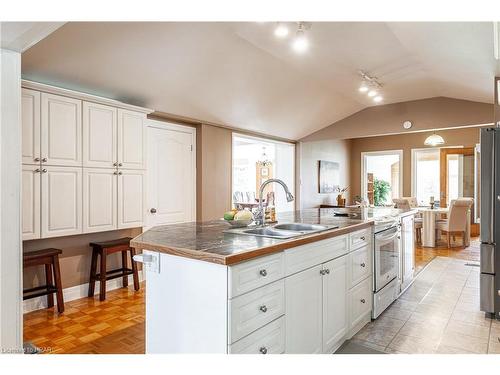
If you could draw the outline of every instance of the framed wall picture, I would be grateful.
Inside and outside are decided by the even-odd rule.
[[[338,187],[340,182],[340,176],[339,172],[340,166],[338,162],[333,162],[329,161],[319,160],[318,165],[318,189],[319,193],[334,193]]]

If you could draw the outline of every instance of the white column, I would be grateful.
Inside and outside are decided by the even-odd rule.
[[[21,70],[21,53],[0,48],[0,73],[0,100],[1,104],[0,117],[0,255],[0,349],[4,352],[22,350],[22,288],[22,255],[20,203],[21,175]]]

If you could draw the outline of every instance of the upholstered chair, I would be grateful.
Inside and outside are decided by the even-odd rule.
[[[459,198],[450,202],[450,206],[447,220],[441,220],[436,222],[436,230],[447,234],[447,244],[449,248],[451,245],[450,236],[458,234],[462,235],[463,243],[463,247],[467,243],[466,238],[467,221],[469,217],[469,213],[473,204],[473,198]]]

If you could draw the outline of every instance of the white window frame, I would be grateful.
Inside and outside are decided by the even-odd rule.
[[[366,162],[367,156],[374,156],[391,155],[398,154],[400,163],[399,184],[399,191],[402,197],[403,195],[403,149],[397,150],[391,150],[375,151],[361,152],[361,191],[362,199],[367,199],[367,193],[366,189],[367,185],[366,172],[366,166],[367,168]]]

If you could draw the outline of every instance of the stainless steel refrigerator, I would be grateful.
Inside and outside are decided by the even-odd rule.
[[[480,172],[481,176],[480,195],[480,237],[481,241],[480,256],[480,267],[481,271],[480,280],[480,307],[482,311],[490,314],[494,314],[497,319],[500,319],[500,128],[487,128],[480,131]]]

